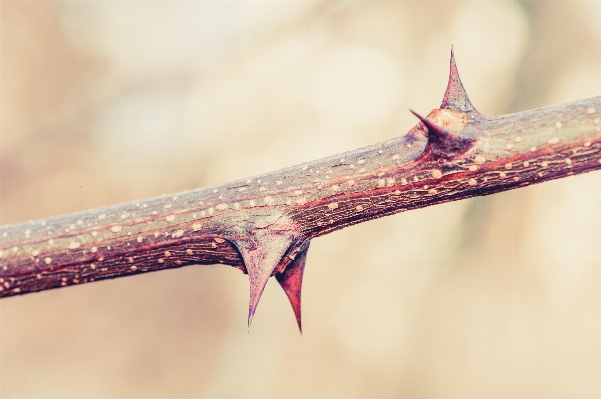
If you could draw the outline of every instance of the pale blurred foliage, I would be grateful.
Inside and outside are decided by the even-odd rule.
[[[476,107],[486,114],[512,112],[601,94],[601,2],[266,2],[73,1],[69,2],[1,2],[1,223],[13,223],[242,178],[402,135],[416,123],[406,108],[426,113],[439,105],[446,83],[450,45],[454,44],[463,81]],[[1,302],[0,391],[1,398],[383,398],[527,398],[600,397],[601,389],[601,174],[593,173],[489,197],[452,203],[371,221],[312,241],[303,294],[304,335],[299,335],[287,300],[275,282],[269,283],[250,331],[245,326],[248,289],[246,276],[227,266],[191,267],[6,299]]]

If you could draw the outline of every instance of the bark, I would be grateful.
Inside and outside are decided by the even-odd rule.
[[[0,227],[0,298],[186,265],[222,263],[236,267],[249,275],[250,287],[249,324],[268,279],[274,275],[288,295],[300,328],[300,291],[307,250],[311,239],[357,223],[408,210],[471,197],[487,195],[601,168],[601,97],[523,112],[493,117],[483,115],[474,108],[464,90],[451,54],[450,79],[441,106],[426,117],[417,115],[421,122],[404,135],[378,144],[259,176],[210,187],[47,219]]]

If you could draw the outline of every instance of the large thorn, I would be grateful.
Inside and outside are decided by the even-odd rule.
[[[471,102],[465,90],[460,78],[455,61],[453,48],[451,49],[450,70],[448,84],[440,109],[451,109],[466,113],[473,112],[478,112]]]
[[[443,128],[432,122],[428,119],[411,110],[410,110],[425,126],[427,128],[428,144],[426,151],[442,158],[451,158],[463,153],[470,148],[475,139],[470,137],[462,137],[457,134]],[[440,112],[435,109],[436,113]]]
[[[263,230],[254,233],[252,239],[231,240],[237,247],[242,257],[249,277],[250,289],[250,295],[248,321],[248,326],[250,326],[258,304],[268,280],[272,275],[274,271],[293,242],[293,235],[282,231],[275,231]]]
[[[276,278],[286,294],[292,306],[297,322],[299,329],[302,335],[301,308],[301,293],[303,274],[306,261],[306,258],[309,246],[309,242],[306,242],[301,248],[299,252],[293,260],[282,273],[276,275]]]

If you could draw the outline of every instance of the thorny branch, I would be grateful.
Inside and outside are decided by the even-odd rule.
[[[301,328],[300,300],[302,276],[310,240],[348,226],[395,213],[475,196],[482,196],[601,168],[601,97],[518,113],[493,117],[482,115],[473,107],[462,85],[451,53],[450,78],[441,106],[423,117],[415,113],[421,122],[404,135],[378,144],[259,176],[206,188],[0,228],[0,297],[4,297],[187,265],[221,263],[236,267],[249,275],[250,284],[249,325],[268,279],[274,275],[290,299],[298,323]]]

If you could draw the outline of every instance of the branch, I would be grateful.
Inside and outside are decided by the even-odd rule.
[[[422,121],[403,136],[364,148],[247,179],[206,188],[0,228],[0,298],[100,280],[195,264],[228,264],[250,275],[249,324],[268,279],[274,275],[289,297],[300,328],[300,293],[304,266],[310,240],[348,226],[399,212],[466,198],[491,194],[601,168],[601,97],[497,117],[484,116],[474,108],[463,87],[451,52],[450,79],[441,106],[426,117],[415,114]]]

